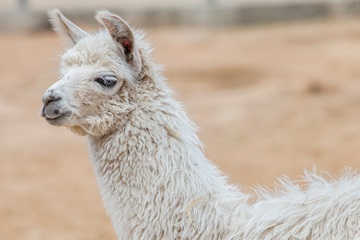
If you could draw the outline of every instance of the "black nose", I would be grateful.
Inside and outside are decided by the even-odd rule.
[[[61,100],[61,98],[59,94],[53,90],[49,90],[43,95],[42,100],[44,106],[48,105],[51,102]]]

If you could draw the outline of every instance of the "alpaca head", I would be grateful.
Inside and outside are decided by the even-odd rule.
[[[72,47],[63,54],[61,61],[60,79],[47,90],[42,97],[43,105],[41,114],[51,125],[64,126],[81,135],[103,136],[109,133],[116,128],[116,124],[133,109],[134,102],[131,98],[131,89],[135,88],[142,72],[142,55],[137,44],[136,35],[124,20],[117,16],[106,11],[97,12],[96,18],[106,29],[96,34],[89,34],[63,16],[59,10],[50,10],[49,15],[55,31],[71,43]]]

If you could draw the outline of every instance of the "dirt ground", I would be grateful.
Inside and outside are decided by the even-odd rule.
[[[239,185],[243,191],[252,192],[252,188],[258,184],[272,187],[277,177],[287,175],[294,179],[300,179],[304,169],[312,169],[314,164],[320,169],[339,175],[345,166],[360,167],[360,20],[298,23],[297,24],[205,29],[171,28],[148,29],[148,37],[155,47],[154,54],[155,61],[166,66],[165,74],[181,100],[200,129],[200,136],[206,146],[206,154],[229,178],[232,183]],[[61,45],[55,34],[49,32],[0,36],[0,239],[19,240],[103,240],[116,239],[100,200],[99,193],[88,157],[85,139],[75,135],[64,129],[50,126],[40,117],[41,95],[57,78],[58,55],[61,51]]]

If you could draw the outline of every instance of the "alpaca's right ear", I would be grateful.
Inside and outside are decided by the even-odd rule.
[[[48,15],[53,28],[56,32],[60,33],[61,36],[65,38],[65,40],[70,40],[70,42],[74,45],[83,38],[87,36],[88,34],[83,30],[79,27],[66,18],[58,9],[52,9],[48,11]]]

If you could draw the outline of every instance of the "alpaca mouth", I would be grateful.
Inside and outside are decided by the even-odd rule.
[[[46,106],[43,106],[41,110],[41,116],[49,123],[53,125],[61,125],[63,122],[64,118],[70,115],[71,113],[71,111],[60,112],[58,109],[51,110],[49,111],[46,104]]]
[[[44,117],[47,122],[52,125],[56,126],[60,126],[64,124],[64,122],[65,118],[69,116],[72,113],[70,112],[66,112],[58,116],[51,118],[46,116]]]
[[[66,112],[62,114],[55,117],[52,117],[44,116],[45,120],[49,121],[56,120],[57,120],[66,116],[69,116],[70,114],[70,112]]]

